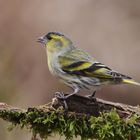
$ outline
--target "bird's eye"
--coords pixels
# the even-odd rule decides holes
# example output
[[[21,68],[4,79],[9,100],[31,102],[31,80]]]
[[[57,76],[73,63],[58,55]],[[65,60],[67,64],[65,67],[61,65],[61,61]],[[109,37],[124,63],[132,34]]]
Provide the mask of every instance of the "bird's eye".
[[[51,40],[52,38],[50,34],[48,34],[44,37],[48,40]]]
[[[47,36],[47,39],[50,40],[53,38],[51,36]]]

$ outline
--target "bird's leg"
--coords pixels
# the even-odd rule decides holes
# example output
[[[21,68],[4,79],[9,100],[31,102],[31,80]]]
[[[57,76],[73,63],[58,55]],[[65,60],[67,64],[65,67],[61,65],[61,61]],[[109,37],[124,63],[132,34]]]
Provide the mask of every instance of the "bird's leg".
[[[77,87],[71,89],[73,89],[73,92],[65,96],[63,92],[57,92],[55,93],[55,97],[56,97],[60,99],[64,100],[75,94],[76,94],[81,90]]]
[[[73,89],[72,87],[73,91],[73,92],[65,96],[65,100],[66,99],[73,95],[78,93],[80,90],[79,88],[75,86]]]
[[[96,91],[95,91],[90,95],[85,96],[87,97],[93,101],[96,102],[96,98],[95,97]]]
[[[76,86],[72,88],[73,90],[73,92],[65,96],[63,92],[57,92],[55,93],[55,97],[61,100],[63,100],[64,106],[66,111],[67,109],[68,111],[68,105],[67,107],[66,99],[73,95],[78,93],[80,90],[77,86]]]

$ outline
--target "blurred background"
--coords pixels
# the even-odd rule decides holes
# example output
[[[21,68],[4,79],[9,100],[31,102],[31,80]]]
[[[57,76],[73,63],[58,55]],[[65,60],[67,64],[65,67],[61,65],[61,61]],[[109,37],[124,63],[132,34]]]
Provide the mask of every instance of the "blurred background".
[[[135,80],[140,82],[140,73],[139,75],[140,67],[140,1],[138,0],[130,1],[132,0],[108,0],[104,1],[90,0],[51,0],[41,1],[37,0],[23,1],[15,0],[9,1],[0,0],[0,102],[5,102],[14,106],[25,108],[47,103],[51,101],[55,91],[70,91],[70,89],[68,88],[53,77],[48,70],[46,53],[42,45],[36,42],[37,38],[45,34],[50,31],[55,31],[60,32],[68,36],[73,41],[76,46],[85,50],[94,56],[98,60],[105,64],[122,73],[132,76]],[[136,105],[140,104],[140,87],[127,85],[118,85],[116,86],[106,87],[100,90],[96,95],[97,97],[112,101],[124,103],[132,105]],[[30,140],[31,134],[26,130],[19,130],[18,128],[11,132],[7,132],[6,129],[7,123],[0,119],[0,139],[7,140]],[[50,139],[58,139],[57,137]]]

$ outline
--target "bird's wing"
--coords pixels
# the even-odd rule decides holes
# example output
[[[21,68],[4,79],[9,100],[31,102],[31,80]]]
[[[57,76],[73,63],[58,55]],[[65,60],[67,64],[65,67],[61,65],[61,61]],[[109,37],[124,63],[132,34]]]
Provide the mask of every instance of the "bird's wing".
[[[131,79],[131,78],[125,75],[124,75],[112,70],[108,67],[101,63],[97,61],[87,53],[81,50],[74,50],[70,52],[69,52],[66,54],[59,56],[59,62],[61,69],[65,72],[69,74],[82,76],[89,77],[93,77],[107,79]]]

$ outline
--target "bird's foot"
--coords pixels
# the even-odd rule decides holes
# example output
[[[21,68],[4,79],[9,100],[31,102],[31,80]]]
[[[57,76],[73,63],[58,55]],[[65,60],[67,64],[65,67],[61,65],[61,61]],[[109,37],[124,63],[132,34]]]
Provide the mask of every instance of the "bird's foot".
[[[61,100],[66,100],[65,96],[63,92],[55,92],[55,97]]]
[[[68,110],[68,106],[66,102],[67,97],[65,96],[63,92],[55,92],[55,97],[58,99],[63,101],[64,105],[65,112],[66,111]]]
[[[97,102],[95,95],[96,91],[95,91],[90,95],[85,96],[88,98],[93,102]]]

